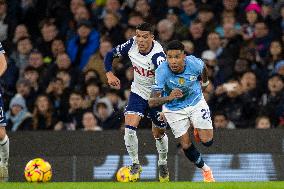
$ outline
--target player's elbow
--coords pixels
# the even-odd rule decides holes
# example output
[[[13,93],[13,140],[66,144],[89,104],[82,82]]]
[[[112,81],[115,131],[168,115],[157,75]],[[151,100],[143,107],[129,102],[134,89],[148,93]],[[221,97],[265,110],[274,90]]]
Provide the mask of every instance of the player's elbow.
[[[2,54],[0,57],[0,76],[6,71],[7,67],[7,63],[4,55]]]
[[[150,108],[156,107],[155,106],[154,100],[150,98],[148,101],[148,104]]]

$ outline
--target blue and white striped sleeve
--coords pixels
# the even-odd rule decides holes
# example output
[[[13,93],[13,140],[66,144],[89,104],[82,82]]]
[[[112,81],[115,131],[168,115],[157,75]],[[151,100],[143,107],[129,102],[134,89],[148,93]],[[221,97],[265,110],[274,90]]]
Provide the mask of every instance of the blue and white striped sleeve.
[[[0,43],[0,53],[5,53],[4,49],[3,48],[1,42]]]
[[[104,60],[105,69],[107,72],[112,70],[112,65],[113,59],[116,57],[125,56],[129,53],[128,52],[133,44],[134,40],[134,38],[131,38],[131,39],[124,43],[117,46],[107,53]]]

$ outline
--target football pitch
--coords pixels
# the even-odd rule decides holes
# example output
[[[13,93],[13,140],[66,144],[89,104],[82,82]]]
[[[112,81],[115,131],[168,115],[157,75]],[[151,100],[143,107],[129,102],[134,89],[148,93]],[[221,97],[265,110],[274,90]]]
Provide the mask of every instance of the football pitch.
[[[284,181],[282,182],[221,182],[217,183],[185,182],[172,182],[168,183],[148,182],[129,183],[107,182],[64,182],[42,183],[0,183],[0,188],[3,189],[257,189],[284,189]]]

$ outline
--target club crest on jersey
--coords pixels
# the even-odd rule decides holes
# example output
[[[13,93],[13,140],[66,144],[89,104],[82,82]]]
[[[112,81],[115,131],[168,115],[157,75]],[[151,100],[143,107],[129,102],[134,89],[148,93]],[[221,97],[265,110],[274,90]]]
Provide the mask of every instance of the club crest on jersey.
[[[196,81],[197,79],[197,77],[195,76],[190,76],[189,79],[191,81]]]
[[[185,83],[185,79],[183,78],[179,78],[178,83],[179,81],[179,84],[183,85]]]

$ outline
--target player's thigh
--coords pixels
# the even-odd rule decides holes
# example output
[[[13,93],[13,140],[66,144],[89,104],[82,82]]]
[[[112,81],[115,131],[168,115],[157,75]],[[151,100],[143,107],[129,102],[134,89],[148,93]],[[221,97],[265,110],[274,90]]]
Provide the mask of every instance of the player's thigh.
[[[6,131],[5,127],[7,124],[5,116],[3,103],[2,98],[0,93],[0,140],[4,139],[5,135],[6,135]]]
[[[159,134],[159,133],[163,133],[163,132],[167,127],[168,124],[167,124],[165,120],[162,119],[160,113],[161,115],[162,109],[163,108],[149,108],[148,106],[147,111],[147,116],[151,119],[152,123],[152,130],[153,134],[155,135],[154,133]]]
[[[199,129],[213,129],[212,122],[211,118],[210,113],[209,107],[204,99],[202,99],[202,100],[195,105],[196,106],[191,107],[191,109],[189,113],[190,117],[190,119],[194,128]]]
[[[126,125],[130,125],[136,127],[138,127],[140,121],[142,117],[143,117],[148,106],[148,102],[137,94],[131,92],[130,94],[128,103],[125,109],[124,116],[125,114],[125,123]]]
[[[190,147],[191,143],[191,141],[190,136],[188,132],[185,133],[181,136],[179,137],[180,143],[182,147],[182,149],[188,149]]]
[[[173,134],[174,134],[175,138],[179,138],[185,134],[186,133],[187,133],[190,126],[190,123],[188,118],[184,119],[182,119],[175,122],[170,122],[168,123],[171,129]]]

